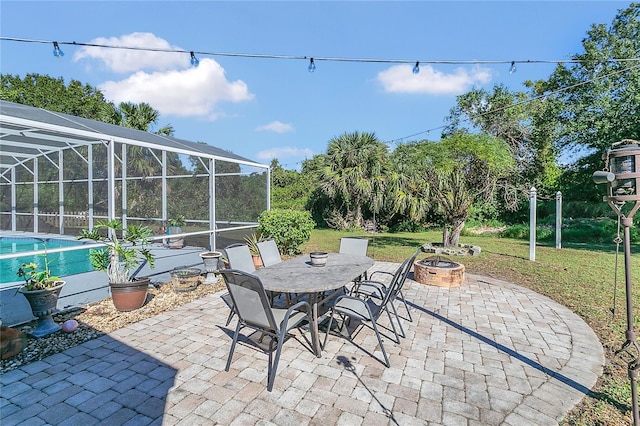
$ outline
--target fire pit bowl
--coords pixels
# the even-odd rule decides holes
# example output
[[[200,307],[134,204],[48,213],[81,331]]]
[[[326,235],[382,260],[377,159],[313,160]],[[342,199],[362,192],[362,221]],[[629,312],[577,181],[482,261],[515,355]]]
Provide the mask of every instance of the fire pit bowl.
[[[461,264],[439,256],[428,257],[414,263],[414,280],[423,284],[444,287],[459,287],[464,281],[465,266]]]

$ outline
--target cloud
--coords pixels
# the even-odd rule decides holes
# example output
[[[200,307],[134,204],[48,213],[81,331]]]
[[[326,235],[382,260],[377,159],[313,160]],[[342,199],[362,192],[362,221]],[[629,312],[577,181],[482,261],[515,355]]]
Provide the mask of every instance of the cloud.
[[[455,69],[453,73],[448,74],[441,72],[427,64],[420,66],[420,74],[412,74],[412,66],[408,65],[399,65],[393,66],[386,70],[378,73],[377,78],[387,93],[411,93],[434,94],[438,95],[443,94],[460,94],[466,92],[475,84],[485,84],[489,82],[491,78],[490,70],[477,67],[470,71],[460,68]]]
[[[288,158],[310,158],[314,155],[312,150],[308,148],[303,149],[292,147],[277,147],[259,151],[256,155],[258,159],[263,160],[270,160],[276,158],[280,160]]]
[[[283,133],[290,132],[294,130],[293,125],[283,123],[279,121],[274,121],[267,124],[256,128],[256,131],[268,131],[282,134]]]
[[[190,58],[188,54],[139,50],[107,48],[83,46],[73,55],[73,62],[84,60],[97,60],[101,62],[111,71],[119,73],[128,73],[143,70],[169,70],[190,65]],[[88,44],[95,44],[115,46],[122,46],[146,49],[185,50],[173,45],[151,33],[140,33],[136,32],[118,37],[101,37],[91,40]]]
[[[121,81],[108,81],[98,86],[107,99],[116,103],[126,101],[136,103],[146,102],[162,114],[182,116],[201,116],[213,120],[217,119],[222,114],[216,110],[217,103],[226,102],[241,102],[253,99],[254,95],[249,92],[247,84],[240,80],[228,81],[224,70],[214,59],[202,58],[197,68],[189,68],[181,70],[159,71],[148,73],[144,71],[139,71]]]

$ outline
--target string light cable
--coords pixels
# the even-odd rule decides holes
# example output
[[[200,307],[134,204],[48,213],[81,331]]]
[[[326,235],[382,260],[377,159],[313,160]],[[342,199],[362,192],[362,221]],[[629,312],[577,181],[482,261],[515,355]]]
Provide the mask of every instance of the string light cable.
[[[640,63],[620,70],[615,71],[601,76],[597,76],[588,80],[582,81],[569,86],[563,87],[520,102],[476,114],[462,120],[462,122],[470,122],[471,120],[500,112],[523,105],[525,105],[563,92],[598,80],[611,77],[640,67]],[[447,127],[445,124],[440,126],[436,127],[409,135],[393,139],[386,142],[388,145],[397,144],[407,139],[413,138],[424,134],[428,134],[433,131],[441,130]]]
[[[583,85],[588,84],[600,79],[612,77],[637,68],[640,68],[640,63],[620,70],[614,71],[604,75],[595,77],[588,80],[582,81],[569,86],[560,88],[520,102],[480,113],[468,117],[461,120],[461,122],[470,122],[474,119],[480,118],[484,116],[504,111],[558,94],[563,92]],[[427,135],[431,132],[444,129],[446,125],[440,126],[421,131],[413,134],[389,140],[384,142],[385,144],[390,146],[399,144],[408,139],[414,138],[417,136]],[[293,163],[295,165],[302,164],[304,160]],[[291,164],[283,164],[283,166],[288,166]]]
[[[516,73],[516,64],[577,64],[584,63],[585,59],[523,60],[465,60],[401,59],[328,57],[293,55],[285,55],[250,53],[219,52],[147,47],[140,47],[91,43],[84,42],[45,40],[0,36],[0,41],[9,41],[27,43],[54,44],[54,56],[60,57],[64,55],[58,46],[62,45],[138,51],[172,53],[189,55],[191,65],[197,67],[199,61],[196,56],[233,57],[267,59],[302,60],[308,62],[308,70],[313,73],[316,69],[316,62],[321,61],[371,63],[413,64],[412,72],[416,74],[420,72],[419,64],[462,65],[484,65],[509,64],[509,74]],[[601,69],[603,62],[623,63],[628,62],[637,62],[638,64],[565,87],[535,97],[515,104],[477,114],[462,121],[468,122],[475,118],[502,111],[542,99],[582,85],[590,83],[596,80],[612,76],[640,67],[640,56],[631,58],[619,58],[593,59],[594,69]],[[416,133],[387,141],[387,145],[397,144],[407,139],[426,134],[436,130],[443,129],[447,126],[443,125]]]
[[[243,53],[204,51],[164,48],[141,47],[92,43],[84,42],[45,40],[0,36],[0,40],[27,43],[36,43],[75,46],[153,52],[160,52],[182,54],[187,54],[193,59],[194,55],[220,57],[234,57],[268,59],[303,60],[314,64],[319,61],[377,63],[414,64],[413,70],[415,74],[419,72],[419,64],[483,65],[498,64],[508,64],[510,71],[515,72],[516,64],[545,64],[580,63],[585,61],[580,59],[526,60],[459,60],[411,59],[358,58],[352,57],[325,57],[301,55],[283,55],[277,54]],[[640,58],[614,58],[604,60],[606,62],[640,61]],[[595,58],[592,62],[597,65],[603,61]]]

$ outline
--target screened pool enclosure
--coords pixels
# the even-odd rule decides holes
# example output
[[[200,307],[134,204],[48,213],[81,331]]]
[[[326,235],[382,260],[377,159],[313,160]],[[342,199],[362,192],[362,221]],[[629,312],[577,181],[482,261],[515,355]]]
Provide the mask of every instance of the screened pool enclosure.
[[[171,269],[178,267],[203,265],[199,254],[204,251],[219,250],[231,243],[240,241],[256,227],[260,213],[269,208],[269,167],[207,144],[188,141],[8,102],[0,100],[0,241],[0,300],[0,321],[8,326],[33,320],[30,308],[25,298],[14,290],[20,285],[12,262],[41,261],[44,250],[34,242],[45,242],[48,259],[55,259],[52,268],[55,275],[59,271],[66,282],[58,301],[58,309],[69,309],[109,297],[107,277],[103,272],[77,269],[88,257],[86,246],[77,245],[76,237],[81,229],[92,228],[102,219],[119,219],[125,224],[147,225],[154,232],[152,253],[156,256],[155,269],[141,263],[140,276],[149,276],[154,284],[168,282]],[[16,253],[3,247],[19,247],[20,239],[30,239],[27,252]],[[177,240],[184,244],[176,247],[172,244]],[[177,221],[181,227],[169,227]],[[74,270],[66,273],[64,267],[70,267]]]
[[[224,246],[226,241],[238,239],[233,232],[255,227],[260,213],[269,207],[269,167],[207,144],[188,141],[8,102],[0,101],[0,229],[74,235],[82,228],[92,228],[98,219],[117,218],[125,223],[146,224],[161,238],[172,219],[183,217],[182,233],[187,243],[198,243],[211,249]]]

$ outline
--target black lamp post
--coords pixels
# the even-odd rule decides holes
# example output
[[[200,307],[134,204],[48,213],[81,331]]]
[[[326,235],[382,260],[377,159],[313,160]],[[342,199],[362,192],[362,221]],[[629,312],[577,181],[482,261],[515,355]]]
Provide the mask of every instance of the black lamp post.
[[[631,139],[625,139],[612,145],[611,149],[607,150],[604,171],[598,171],[593,174],[593,181],[597,184],[607,184],[607,195],[603,198],[611,207],[619,217],[623,226],[624,237],[625,279],[627,319],[626,341],[616,353],[616,355],[623,353],[630,357],[628,361],[628,374],[631,384],[633,426],[640,426],[640,420],[638,406],[637,382],[640,365],[640,347],[637,342],[634,327],[632,304],[631,260],[630,241],[630,228],[633,224],[633,217],[640,207],[640,172],[636,171],[640,168],[640,149],[639,142]],[[622,208],[626,202],[634,202],[633,206],[627,213],[623,213]]]

